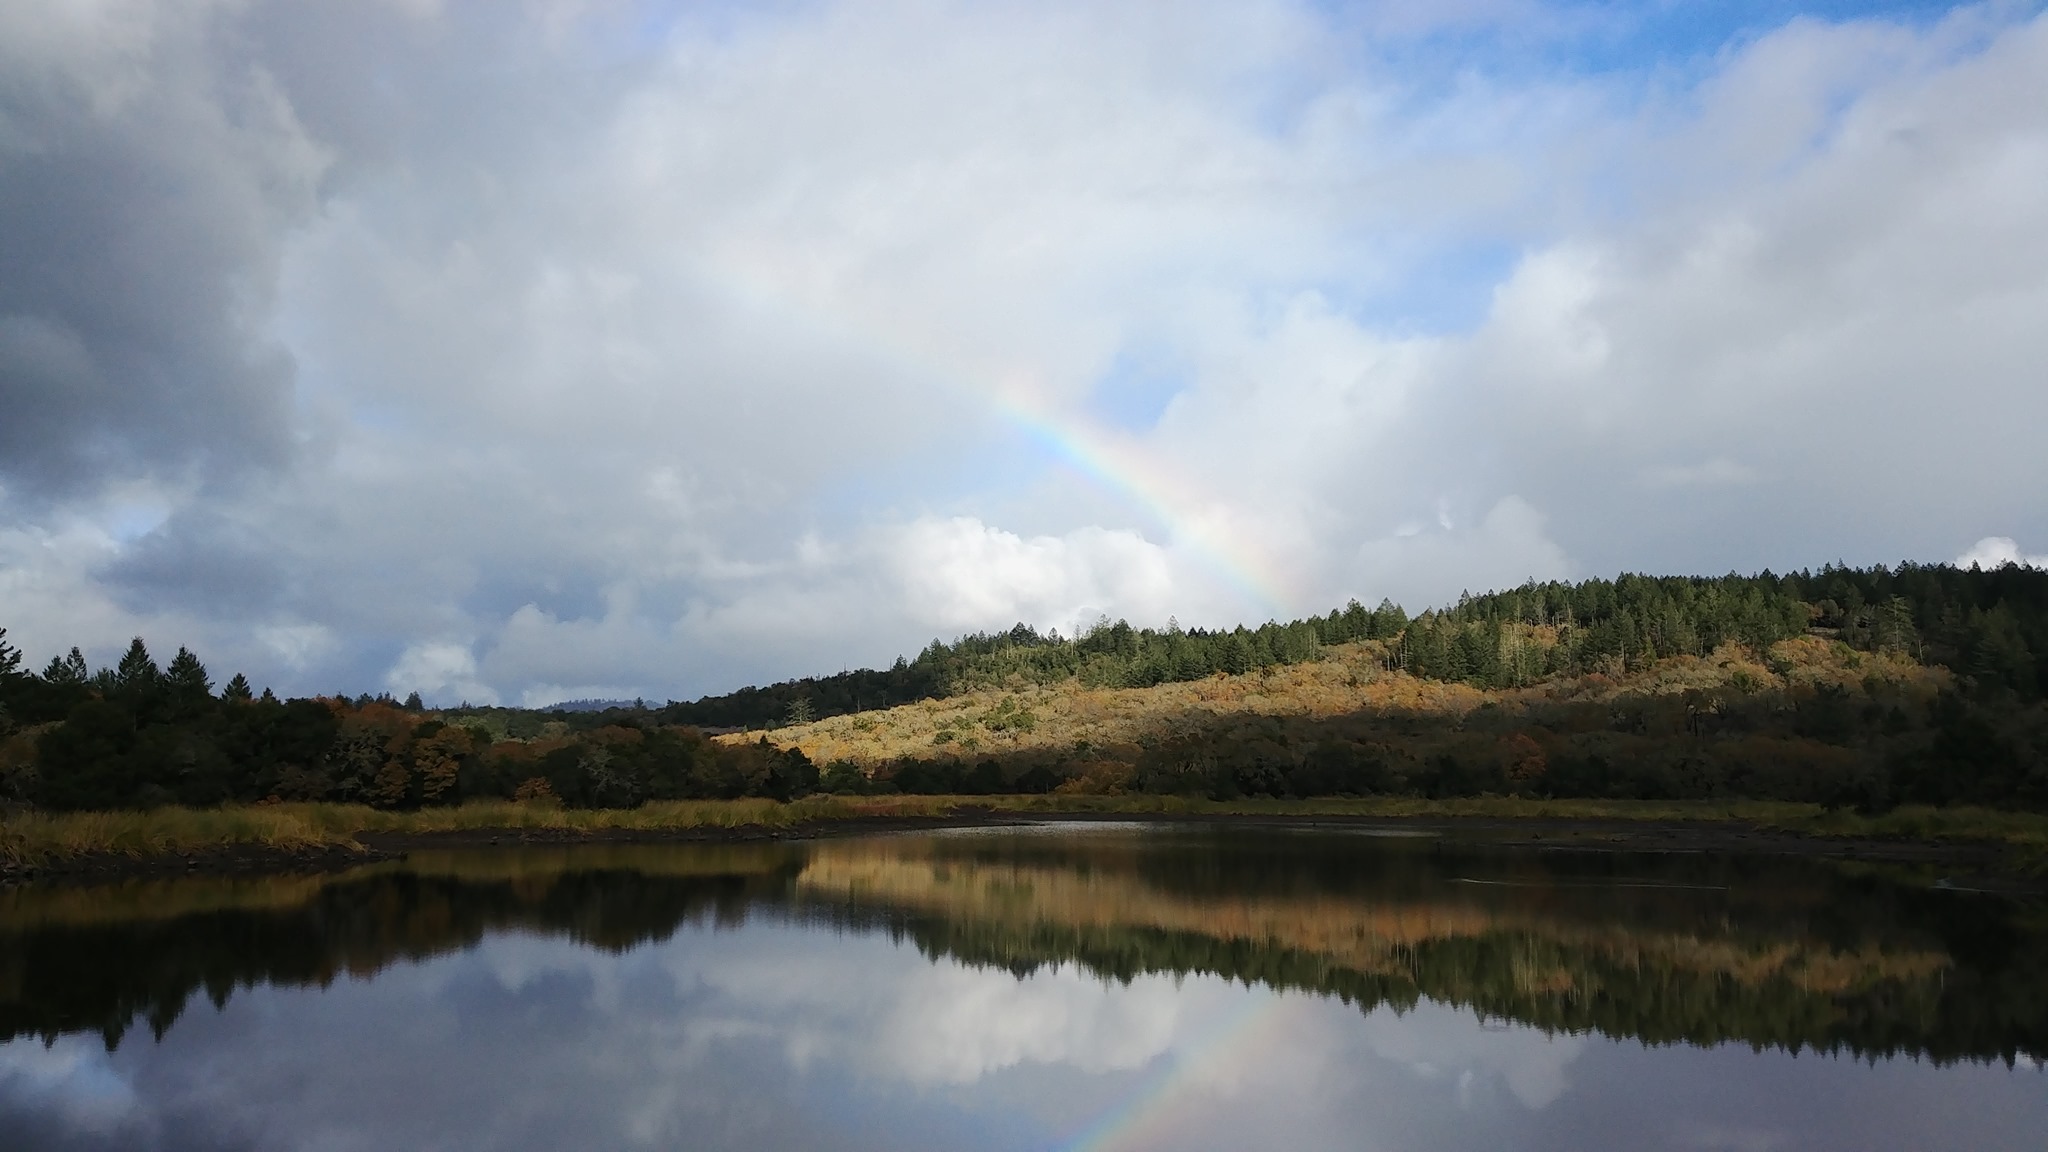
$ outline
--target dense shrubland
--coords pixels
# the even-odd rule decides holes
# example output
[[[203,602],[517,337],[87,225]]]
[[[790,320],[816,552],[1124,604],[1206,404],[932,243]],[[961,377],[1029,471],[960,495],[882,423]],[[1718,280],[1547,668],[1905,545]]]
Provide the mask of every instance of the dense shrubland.
[[[629,807],[650,800],[799,796],[813,791],[981,794],[1062,790],[1240,797],[1394,793],[1438,797],[1484,794],[1656,799],[1757,797],[1881,809],[1902,802],[1982,804],[2048,810],[2048,573],[2016,566],[1987,570],[1907,565],[1748,577],[1646,578],[1539,584],[1473,597],[1412,619],[1390,602],[1254,629],[1147,629],[1105,620],[1074,639],[1025,627],[938,643],[887,668],[784,683],[691,702],[569,713],[469,707],[433,711],[385,697],[278,699],[236,675],[216,691],[203,664],[183,648],[161,669],[139,638],[115,666],[93,671],[76,649],[32,674],[0,634],[0,801],[56,810],[330,800],[398,810],[495,797],[582,807]],[[717,730],[774,726],[774,739]]]

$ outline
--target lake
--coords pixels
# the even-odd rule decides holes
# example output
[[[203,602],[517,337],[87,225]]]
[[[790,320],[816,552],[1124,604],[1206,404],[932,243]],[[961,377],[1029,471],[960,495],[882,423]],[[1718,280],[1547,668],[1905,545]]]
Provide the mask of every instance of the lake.
[[[9,1149],[1459,1149],[2041,1149],[2048,1128],[2048,916],[2038,901],[1943,889],[1930,876],[1826,861],[1527,850],[1474,841],[1336,830],[1067,824],[791,842],[502,848],[429,852],[340,874],[22,886],[0,892],[0,1144]]]

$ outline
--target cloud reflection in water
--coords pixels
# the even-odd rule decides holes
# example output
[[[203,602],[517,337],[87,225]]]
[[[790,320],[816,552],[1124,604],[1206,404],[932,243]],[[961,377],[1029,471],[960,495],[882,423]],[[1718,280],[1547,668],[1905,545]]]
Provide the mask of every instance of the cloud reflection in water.
[[[1976,1147],[2022,1146],[2048,1117],[2038,1070],[1843,1060],[1732,1049],[1661,1048],[1484,1023],[1471,1013],[1426,1002],[1405,1014],[1198,976],[1102,981],[1068,964],[1023,976],[926,957],[885,937],[758,920],[733,930],[687,925],[668,940],[614,953],[520,933],[494,935],[475,948],[316,989],[265,987],[235,996],[221,1012],[191,1011],[159,1043],[131,1042],[112,1054],[78,1036],[0,1045],[0,1118],[26,1149],[233,1146],[322,1149],[639,1147],[758,1148],[918,1148],[1569,1147],[1598,1133],[1641,1147],[1904,1147],[1941,1134],[1908,1125],[1975,1098],[2014,1127],[1971,1132]],[[1703,1082],[1746,1098],[1740,1128],[1726,1124],[1728,1097],[1696,1090]],[[1158,1098],[1143,1116],[1115,1119],[1134,1095]],[[1201,1050],[1221,1029],[1231,1042]]]
[[[1030,836],[896,837],[794,844],[593,847],[433,855],[340,876],[151,882],[97,889],[21,888],[0,893],[0,1036],[0,1145],[13,1149],[810,1148],[1123,1150],[1271,1148],[2032,1148],[2048,1123],[2048,1080],[2029,1056],[2041,1050],[2037,937],[2005,907],[1800,864],[1673,859],[1625,861],[1338,837],[1099,830]]]

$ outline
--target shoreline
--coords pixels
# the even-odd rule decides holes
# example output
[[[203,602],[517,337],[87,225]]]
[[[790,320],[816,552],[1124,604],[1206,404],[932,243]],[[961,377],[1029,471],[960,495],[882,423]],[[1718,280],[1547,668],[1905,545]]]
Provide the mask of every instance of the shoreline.
[[[2028,896],[2048,893],[2048,879],[2030,845],[2006,839],[1823,833],[1778,827],[1712,810],[1689,816],[1662,805],[1654,815],[1593,815],[1566,811],[1550,813],[1184,810],[1106,806],[1085,810],[958,801],[916,811],[843,811],[776,822],[699,823],[679,826],[516,824],[413,828],[368,828],[321,843],[267,843],[249,840],[151,850],[89,849],[34,862],[0,861],[0,889],[30,882],[96,883],[171,877],[327,873],[401,859],[413,851],[611,843],[671,844],[793,841],[938,830],[1065,824],[1128,823],[1278,829],[1332,829],[1441,837],[1506,849],[1622,853],[1703,853],[1801,858],[1908,867],[1941,874],[1932,885]]]

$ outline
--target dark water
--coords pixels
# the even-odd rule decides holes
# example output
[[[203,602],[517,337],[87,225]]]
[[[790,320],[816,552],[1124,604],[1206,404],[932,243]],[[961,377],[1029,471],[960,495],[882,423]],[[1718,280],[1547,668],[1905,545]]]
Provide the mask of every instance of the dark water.
[[[2048,918],[2037,904],[1928,888],[1925,880],[1809,862],[1531,852],[1340,833],[1094,828],[891,837],[791,845],[618,847],[432,854],[339,876],[161,882],[0,892],[0,1148],[505,1149],[2030,1148],[2048,1144]]]

